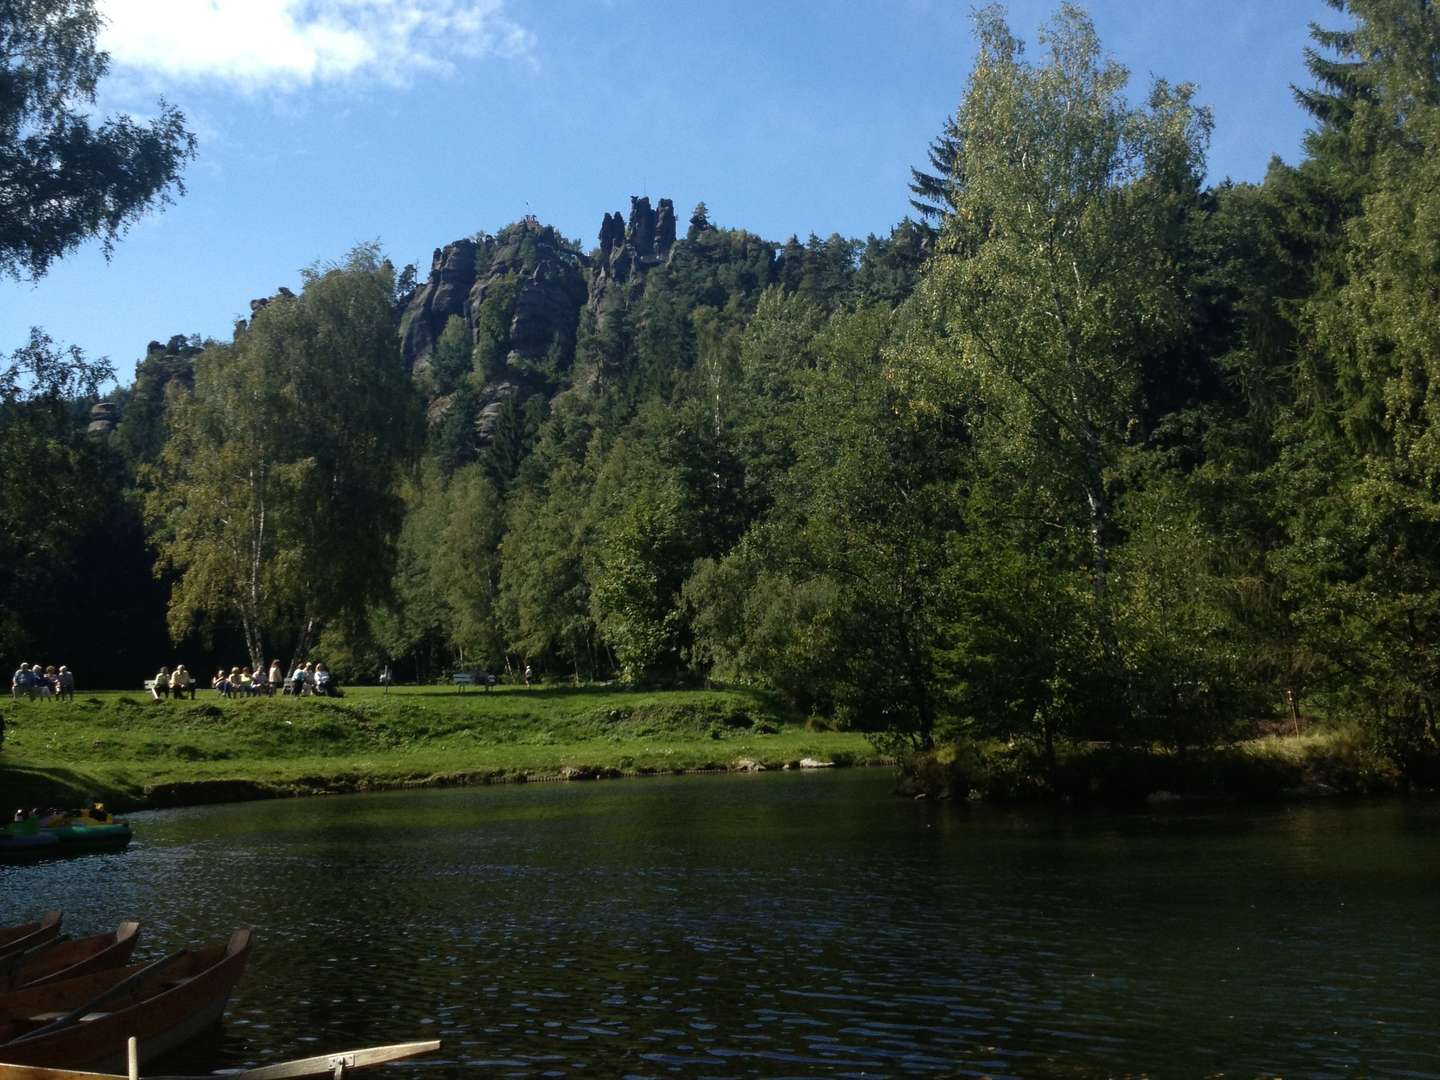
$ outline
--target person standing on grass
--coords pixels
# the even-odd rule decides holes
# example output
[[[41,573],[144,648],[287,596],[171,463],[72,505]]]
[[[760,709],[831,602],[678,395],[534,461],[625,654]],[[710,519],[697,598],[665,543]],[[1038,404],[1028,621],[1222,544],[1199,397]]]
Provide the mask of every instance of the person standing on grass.
[[[22,662],[12,676],[12,699],[18,701],[21,696],[33,699],[32,678],[29,663]]]
[[[531,665],[527,663],[525,666],[523,676],[525,686],[529,687],[531,683],[532,670]]]
[[[58,674],[58,696],[63,700],[74,701],[75,681],[73,672],[66,665],[61,665]]]
[[[268,676],[269,691],[271,695],[284,690],[284,671],[279,659],[274,659],[269,667]]]

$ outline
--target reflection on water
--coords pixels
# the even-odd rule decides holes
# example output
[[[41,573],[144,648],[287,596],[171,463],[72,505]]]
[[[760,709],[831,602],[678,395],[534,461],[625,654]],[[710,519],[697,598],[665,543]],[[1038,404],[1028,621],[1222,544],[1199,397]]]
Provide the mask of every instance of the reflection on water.
[[[92,932],[133,913],[145,920],[142,953],[218,939],[240,922],[257,927],[255,953],[222,1032],[183,1063],[200,1067],[252,1064],[356,1045],[434,1037],[445,1040],[442,1056],[407,1068],[432,1080],[481,1072],[514,1077],[627,1076],[1172,1075],[1440,1075],[1440,805],[1411,803],[1097,816],[935,806],[892,798],[885,773],[714,777],[389,794],[223,806],[135,815],[137,839],[126,853],[0,869],[0,925],[23,921],[49,905],[64,906],[71,932]]]

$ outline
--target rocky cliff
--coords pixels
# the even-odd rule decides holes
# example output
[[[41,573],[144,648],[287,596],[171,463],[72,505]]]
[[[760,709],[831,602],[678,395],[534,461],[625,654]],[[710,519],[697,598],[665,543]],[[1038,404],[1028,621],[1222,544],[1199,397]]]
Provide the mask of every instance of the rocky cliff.
[[[496,234],[456,240],[434,251],[429,274],[407,304],[401,324],[402,355],[413,376],[432,391],[430,422],[441,423],[462,395],[445,374],[434,369],[439,344],[451,318],[463,319],[471,354],[466,363],[474,387],[475,425],[479,443],[487,442],[506,400],[522,401],[536,393],[553,394],[568,384],[580,314],[588,305],[600,327],[609,313],[636,300],[643,292],[645,272],[667,260],[677,240],[673,201],[662,198],[653,208],[647,196],[632,197],[628,221],[618,212],[602,217],[598,251],[587,254],[530,216]]]
[[[599,234],[600,252],[591,269],[588,302],[595,314],[597,328],[603,328],[606,317],[613,311],[637,299],[643,291],[645,271],[664,263],[676,241],[676,219],[672,200],[663,197],[653,209],[647,196],[632,196],[628,223],[618,211],[604,216]]]

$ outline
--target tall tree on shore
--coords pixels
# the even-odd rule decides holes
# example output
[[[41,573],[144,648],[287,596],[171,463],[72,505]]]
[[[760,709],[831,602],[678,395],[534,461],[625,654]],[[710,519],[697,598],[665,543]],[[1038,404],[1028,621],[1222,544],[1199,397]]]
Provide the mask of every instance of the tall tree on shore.
[[[1087,575],[1096,603],[1097,630],[1107,655],[1118,662],[1114,633],[1105,615],[1115,529],[1117,465],[1143,437],[1143,368],[1184,325],[1175,256],[1182,210],[1198,188],[1211,118],[1191,102],[1192,88],[1156,80],[1144,106],[1132,107],[1125,98],[1128,71],[1103,55],[1093,25],[1080,9],[1066,4],[1042,33],[1046,62],[1030,64],[996,7],[978,13],[979,58],[954,124],[965,149],[965,176],[921,294],[928,316],[941,328],[928,359],[972,407],[970,423],[982,474],[1009,488],[1014,498],[995,500],[1061,542],[1055,548]]]
[[[1308,349],[1284,471],[1289,490],[1291,546],[1278,559],[1297,604],[1297,619],[1306,638],[1334,663],[1339,691],[1375,723],[1375,730],[1402,761],[1433,755],[1440,746],[1440,659],[1433,645],[1440,632],[1440,270],[1434,249],[1440,221],[1440,12],[1430,0],[1348,0],[1343,6],[1357,21],[1344,35],[1320,35],[1320,44],[1339,50],[1352,92],[1341,109],[1320,114],[1334,132],[1325,147],[1358,196],[1355,213],[1343,224],[1338,282],[1316,293],[1302,311],[1301,332]]]
[[[170,403],[171,433],[146,502],[160,552],[159,569],[177,575],[170,603],[171,633],[181,638],[198,615],[239,618],[252,663],[264,659],[266,639],[278,633],[303,657],[326,621],[364,618],[366,606],[385,590],[393,565],[393,541],[404,510],[397,489],[398,471],[418,444],[418,413],[411,384],[399,356],[389,274],[373,248],[361,247],[341,267],[308,271],[302,295],[273,299],[226,346],[211,346],[197,362],[194,393],[176,390]]]

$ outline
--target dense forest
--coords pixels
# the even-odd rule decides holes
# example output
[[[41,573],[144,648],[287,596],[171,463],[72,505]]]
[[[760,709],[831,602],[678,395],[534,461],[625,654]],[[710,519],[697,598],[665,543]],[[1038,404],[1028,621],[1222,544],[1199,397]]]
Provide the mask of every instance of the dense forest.
[[[913,170],[914,215],[883,236],[774,241],[713,222],[703,203],[682,223],[669,199],[632,198],[628,214],[606,213],[592,248],[531,218],[439,248],[424,281],[363,245],[252,307],[229,341],[152,341],[131,385],[99,398],[110,372],[36,331],[0,375],[0,652],[12,659],[70,664],[85,685],[131,685],[176,658],[192,667],[322,655],[343,679],[430,679],[462,667],[654,685],[717,681],[766,687],[794,706],[907,751],[971,735],[1026,741],[1049,754],[1059,739],[1196,747],[1236,738],[1290,708],[1352,718],[1404,769],[1434,768],[1440,664],[1440,13],[1426,0],[1336,0],[1338,28],[1313,30],[1312,86],[1296,92],[1313,123],[1301,163],[1273,162],[1263,183],[1204,183],[1210,117],[1189,85],[1159,81],[1137,92],[1079,10],[1065,5],[1027,50],[994,8],[976,15],[978,56],[961,101]]]

